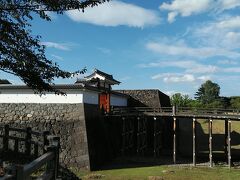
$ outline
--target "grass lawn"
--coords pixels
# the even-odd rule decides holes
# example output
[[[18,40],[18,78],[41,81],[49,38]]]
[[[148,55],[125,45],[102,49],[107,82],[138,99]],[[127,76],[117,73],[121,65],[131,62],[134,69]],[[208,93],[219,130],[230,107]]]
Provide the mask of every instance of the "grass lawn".
[[[199,167],[195,168],[191,167],[186,167],[166,166],[156,166],[152,167],[132,168],[97,171],[91,172],[85,171],[74,171],[81,179],[91,179],[122,180],[140,180],[144,179],[149,180],[192,180],[198,179],[203,180],[236,180],[240,179],[240,169],[233,169],[229,170],[228,168],[224,167],[217,167],[213,168],[203,167]]]

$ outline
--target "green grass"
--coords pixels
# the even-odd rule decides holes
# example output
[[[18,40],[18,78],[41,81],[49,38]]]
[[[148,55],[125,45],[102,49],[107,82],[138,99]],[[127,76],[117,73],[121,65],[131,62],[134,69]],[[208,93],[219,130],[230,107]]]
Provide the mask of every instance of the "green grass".
[[[162,179],[167,180],[199,180],[197,179],[203,180],[207,179],[208,180],[235,180],[240,179],[240,169],[233,169],[229,170],[228,168],[222,167],[209,168],[205,167],[200,167],[196,168],[190,167],[184,167],[162,166],[153,166],[155,167],[132,168],[122,169],[108,170],[91,172],[85,171],[75,171],[80,178],[85,179],[91,179],[122,180],[158,180]]]

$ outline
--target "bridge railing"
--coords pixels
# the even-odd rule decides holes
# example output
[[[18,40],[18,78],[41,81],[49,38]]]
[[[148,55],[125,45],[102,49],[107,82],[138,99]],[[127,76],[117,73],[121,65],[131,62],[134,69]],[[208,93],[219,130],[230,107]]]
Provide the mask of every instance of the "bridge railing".
[[[31,179],[31,175],[45,165],[46,165],[46,169],[42,175],[38,176],[37,179],[41,179],[45,180],[52,179],[57,179],[58,174],[59,154],[59,141],[57,140],[55,144],[53,143],[47,148],[47,152],[42,155],[28,164],[24,165],[17,165],[16,168],[16,172],[14,173],[14,177],[18,180],[24,180]]]
[[[168,115],[172,115],[172,107],[163,107],[159,108],[147,107],[116,107],[112,108],[111,114],[114,115],[121,115],[127,114],[129,115],[134,114],[138,114],[155,113],[153,114],[159,113]]]
[[[240,116],[240,110],[238,109],[227,109],[209,108],[205,108],[185,107],[161,107],[157,108],[151,107],[114,107],[111,112],[114,115],[120,115],[143,114],[148,114],[146,113],[159,114],[168,116],[181,115],[219,115],[224,116],[222,115],[231,116]]]
[[[199,115],[203,114],[201,115],[240,115],[240,110],[238,109],[226,109],[210,108],[197,108],[181,107],[177,107],[176,114],[186,114]]]
[[[50,135],[49,131],[45,131],[41,132],[33,131],[30,127],[24,128],[19,128],[11,127],[8,125],[0,126],[0,138],[3,143],[0,148],[0,163],[1,161],[0,167],[6,169],[6,174],[4,177],[0,177],[0,179],[7,179],[13,177],[18,180],[22,180],[29,179],[31,174],[46,164],[46,170],[44,174],[40,179],[56,179],[57,174],[58,170],[59,160],[59,151],[60,141],[59,137]],[[28,160],[36,159],[28,164],[24,165],[15,165],[13,162],[12,165],[8,167],[3,167],[4,162],[14,158],[19,158],[20,156],[22,160]],[[20,159],[14,159],[19,161]],[[1,160],[1,155],[3,159]]]
[[[49,131],[45,131],[41,132],[33,131],[30,127],[24,128],[19,128],[11,127],[8,125],[4,125],[6,126],[0,126],[0,131],[3,133],[0,133],[0,138],[4,139],[3,140],[3,144],[2,151],[5,152],[13,151],[15,153],[22,153],[26,155],[32,155],[32,145],[34,150],[33,155],[38,158],[39,152],[40,147],[43,152],[47,149],[43,149],[48,145],[48,141],[47,137],[50,135]]]

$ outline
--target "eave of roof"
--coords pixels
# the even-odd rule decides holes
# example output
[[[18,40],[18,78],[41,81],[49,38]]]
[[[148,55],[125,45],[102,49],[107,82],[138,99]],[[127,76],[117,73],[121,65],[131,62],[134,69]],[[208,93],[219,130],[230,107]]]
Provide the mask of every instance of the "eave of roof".
[[[126,89],[116,89],[115,92],[117,92],[122,93],[120,92],[124,93],[124,91],[154,91],[162,93],[163,95],[170,96],[168,95],[165,93],[164,93],[158,89],[130,89],[132,90]]]
[[[111,94],[124,97],[129,98],[130,96],[126,94],[121,93],[113,90],[112,92],[111,90]]]
[[[77,84],[60,84],[52,85],[53,88],[62,90],[73,89],[89,90],[94,91],[101,92],[101,89],[99,89],[96,87],[94,87],[80,83],[75,83]],[[31,88],[25,85],[17,85],[5,84],[1,84],[0,86],[0,90],[4,90],[9,89],[13,90],[16,89],[31,89]]]
[[[114,79],[112,75],[108,74],[97,69],[96,69],[93,71],[95,72],[87,76],[84,77],[87,78],[91,78],[94,74],[98,74],[103,76],[108,79],[108,80],[113,82],[117,84],[120,84],[122,82],[115,80],[117,79]]]
[[[60,84],[52,85],[53,88],[62,90],[73,89],[86,90],[98,92],[105,92],[105,89],[100,87],[100,88],[85,84],[81,83],[77,83],[73,84]],[[0,90],[10,90],[27,89],[31,90],[31,88],[25,85],[20,85],[4,84],[0,84]],[[113,90],[111,93],[112,94],[124,97],[129,97],[128,95],[118,92],[117,92]]]

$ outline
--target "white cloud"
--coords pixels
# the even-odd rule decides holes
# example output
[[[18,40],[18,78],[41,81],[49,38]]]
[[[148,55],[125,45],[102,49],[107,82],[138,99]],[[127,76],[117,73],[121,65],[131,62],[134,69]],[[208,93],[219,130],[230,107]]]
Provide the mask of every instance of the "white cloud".
[[[205,76],[201,76],[197,77],[197,79],[203,81],[204,82],[208,80],[211,80],[211,77],[207,75]]]
[[[178,60],[180,61],[171,61],[167,60],[169,61],[161,61],[153,63],[145,64],[141,64],[138,66],[143,68],[160,67],[174,67],[181,68],[185,69],[185,72],[188,73],[213,73],[218,71],[220,69],[216,66],[212,65],[208,65],[197,63],[196,61],[192,61],[188,60],[184,61]]]
[[[222,29],[238,29],[240,26],[240,16],[233,16],[235,17],[231,17],[224,19],[226,20],[219,21],[221,22],[216,23],[216,27]]]
[[[190,93],[179,91],[171,91],[173,90],[169,91],[163,91],[165,90],[161,91],[170,96],[171,96],[177,93],[179,93],[183,95],[189,95]]]
[[[197,58],[204,58],[218,56],[223,56],[231,58],[235,58],[240,57],[240,53],[232,51],[227,50],[222,48],[208,47],[203,47],[193,48],[186,45],[169,44],[153,42],[150,42],[146,44],[146,48],[154,52],[161,54],[169,55],[174,56],[194,57]]]
[[[44,45],[49,48],[53,48],[66,51],[71,50],[71,47],[72,45],[66,43],[62,43],[50,42],[41,42],[42,45]]]
[[[176,17],[178,14],[177,12],[171,12],[169,13],[168,14],[168,21],[169,23],[173,23],[174,22]]]
[[[53,54],[50,55],[54,58],[54,59],[62,61],[63,59],[63,57]]]
[[[174,22],[177,15],[181,15],[183,17],[190,16],[196,14],[198,14],[210,11],[211,12],[215,12],[219,13],[226,10],[233,9],[240,6],[240,1],[238,0],[191,0],[172,0],[171,2],[167,3],[162,3],[159,8],[161,9],[159,10],[164,10],[169,11],[168,16],[168,22],[170,23]]]
[[[154,68],[158,67],[162,68],[169,67],[180,68],[184,69],[184,73],[191,74],[206,74],[206,73],[210,74],[219,73],[240,73],[240,68],[239,66],[227,67],[222,67],[214,65],[204,64],[199,63],[195,61],[186,60],[184,61],[180,60],[178,61],[166,60],[164,61],[153,62],[146,64],[139,64],[138,66],[142,68]],[[220,61],[220,65],[221,64],[237,65],[235,64],[236,62],[234,61]],[[210,77],[205,75],[195,79],[204,80],[207,76],[207,79]],[[158,78],[158,75],[157,77],[153,76],[154,78],[152,79]],[[162,73],[159,77],[162,77],[163,74]],[[171,74],[170,74],[171,76],[173,75]],[[164,76],[166,75],[165,73]]]
[[[230,67],[228,68],[223,68],[222,70],[223,72],[236,73],[240,73],[240,67]]]
[[[161,73],[163,74],[159,74],[152,76],[152,79],[157,80],[157,79],[161,79],[165,82],[191,82],[195,81],[195,77],[191,74],[186,74],[170,73]]]
[[[228,64],[230,65],[234,65],[238,64],[238,62],[233,60],[226,59],[224,60],[220,60],[216,63],[226,65]]]
[[[206,23],[203,23],[195,27],[194,27],[190,30],[194,38],[198,40],[203,46],[207,46],[205,45],[211,46],[218,47],[226,49],[236,49],[240,47],[240,16],[229,16],[221,19],[218,19],[214,21]]]
[[[205,81],[211,79],[211,77],[209,76],[196,76],[192,74],[186,73],[188,74],[178,73],[159,73],[161,74],[157,74],[151,77],[151,79],[156,80],[163,80],[163,82],[168,83],[192,83],[198,81]]]
[[[218,71],[220,69],[216,66],[212,65],[208,65],[198,64],[196,62],[196,65],[188,68],[187,70],[186,68],[186,72],[189,73],[214,73]]]
[[[219,4],[218,10],[216,11],[222,11],[235,8],[240,6],[240,1],[238,0],[218,0]]]
[[[111,50],[107,48],[100,47],[98,48],[97,49],[104,54],[109,54],[107,55],[111,54]]]
[[[92,8],[86,8],[85,12],[83,14],[81,11],[75,10],[67,11],[67,15],[74,21],[79,22],[90,23],[95,25],[110,26],[115,26],[124,25],[132,27],[138,27],[142,28],[147,26],[156,25],[160,23],[160,18],[155,11],[143,8],[133,4],[126,3],[119,1],[111,1],[107,3],[104,3],[96,7]]]
[[[211,3],[211,0],[174,0],[170,3],[165,3],[165,2],[159,7],[161,10],[165,10],[170,11],[168,15],[168,20],[169,22],[173,22],[174,21],[176,16],[179,14],[184,17],[187,16],[189,16],[193,14],[197,14],[205,11],[208,10],[209,7]]]

